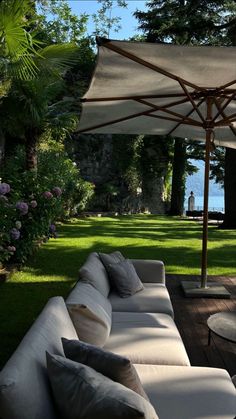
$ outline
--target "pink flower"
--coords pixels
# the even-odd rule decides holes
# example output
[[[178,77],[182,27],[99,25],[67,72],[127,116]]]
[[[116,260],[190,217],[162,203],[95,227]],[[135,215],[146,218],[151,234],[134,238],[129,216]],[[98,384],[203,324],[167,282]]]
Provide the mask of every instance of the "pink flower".
[[[56,230],[56,226],[53,224],[52,223],[49,227],[49,231],[51,232],[55,232]]]
[[[10,253],[12,253],[16,251],[16,250],[15,246],[8,246],[7,249]]]
[[[0,183],[0,194],[4,195],[10,192],[10,185],[6,183]]]
[[[18,240],[20,237],[20,231],[15,228],[12,228],[10,232],[11,238],[14,240]]]
[[[43,193],[43,196],[48,199],[50,199],[54,196],[53,195],[50,191],[47,191]]]
[[[28,212],[28,204],[24,202],[19,201],[19,202],[16,203],[16,207],[19,211],[20,209],[20,211],[22,215],[26,215]]]
[[[52,189],[52,193],[57,197],[61,196],[62,192],[61,188],[59,187],[55,187]]]
[[[32,200],[30,203],[30,204],[32,208],[36,208],[37,206],[38,205],[36,200]]]

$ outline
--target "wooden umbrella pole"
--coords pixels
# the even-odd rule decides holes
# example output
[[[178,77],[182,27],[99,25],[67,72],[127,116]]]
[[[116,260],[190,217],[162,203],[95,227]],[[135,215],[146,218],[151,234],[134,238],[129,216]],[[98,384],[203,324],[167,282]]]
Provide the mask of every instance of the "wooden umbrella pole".
[[[208,96],[207,101],[207,108],[206,131],[206,136],[205,159],[205,165],[204,188],[204,198],[203,219],[203,223],[202,246],[202,254],[201,277],[201,288],[207,288],[207,251],[208,229],[208,208],[209,186],[210,159],[211,145],[211,139],[213,130],[211,125],[212,117],[212,108],[213,98]]]

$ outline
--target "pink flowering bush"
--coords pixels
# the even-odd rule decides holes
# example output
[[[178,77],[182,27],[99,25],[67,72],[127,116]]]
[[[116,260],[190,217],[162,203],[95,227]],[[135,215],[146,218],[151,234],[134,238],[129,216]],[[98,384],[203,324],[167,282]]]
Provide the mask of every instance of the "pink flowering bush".
[[[54,187],[52,190],[53,195],[57,197],[61,196],[62,192],[61,188],[59,187]]]
[[[26,215],[28,212],[28,208],[29,210],[28,204],[25,202],[17,202],[16,204],[16,208],[20,211],[21,215]]]
[[[53,194],[49,191],[47,191],[43,193],[43,197],[47,199],[49,199],[53,198]]]
[[[79,175],[78,170],[73,163],[63,151],[47,150],[38,152],[38,168],[37,175],[33,172],[29,171],[25,171],[24,166],[25,157],[23,148],[19,146],[12,157],[8,158],[1,174],[3,179],[0,185],[0,263],[5,264],[7,261],[12,262],[23,263],[34,251],[38,247],[38,243],[50,239],[55,239],[57,235],[55,223],[58,219],[64,219],[69,216],[76,214],[78,210],[84,209],[94,192],[94,188],[91,183],[84,181]]]
[[[30,205],[32,208],[36,208],[37,206],[38,205],[36,200],[31,200],[30,203]]]
[[[16,228],[12,228],[10,231],[10,236],[13,241],[16,240],[18,240],[20,237],[20,231]]]
[[[0,182],[0,217],[2,221],[0,231],[0,264],[2,265],[8,261],[21,263],[25,261],[29,255],[33,252],[36,247],[38,240],[44,240],[57,237],[56,226],[52,222],[60,215],[61,209],[61,194],[56,194],[49,191],[39,192],[40,189],[34,181],[35,190],[35,195],[31,195],[27,198],[25,194],[24,199],[18,199],[20,194],[10,187],[2,187]]]
[[[0,183],[0,195],[4,195],[10,192],[10,185],[6,183]]]

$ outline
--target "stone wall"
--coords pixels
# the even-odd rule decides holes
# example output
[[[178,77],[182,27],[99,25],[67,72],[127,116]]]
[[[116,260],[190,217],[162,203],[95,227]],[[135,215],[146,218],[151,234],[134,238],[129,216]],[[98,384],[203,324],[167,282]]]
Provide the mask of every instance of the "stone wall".
[[[118,188],[118,192],[117,196],[112,198],[112,209],[118,211],[126,211],[130,212],[143,211],[148,211],[154,214],[163,214],[166,212],[165,191],[166,157],[160,152],[161,148],[152,138],[144,142],[144,149],[140,157],[142,161],[141,164],[145,162],[142,167],[143,174],[142,189],[142,194],[138,196],[130,193],[128,187],[120,170],[120,165],[118,165],[118,159],[122,157],[115,151],[114,153],[112,135],[101,135],[84,134],[80,135],[74,135],[73,142],[73,158],[77,163],[82,177],[87,180],[95,184],[97,193],[105,196],[101,198],[105,201],[107,197],[105,193],[106,185],[112,184]],[[97,211],[100,204],[101,206],[100,210],[107,210],[106,203],[101,201],[97,200],[95,207]],[[154,169],[158,166],[158,170]]]

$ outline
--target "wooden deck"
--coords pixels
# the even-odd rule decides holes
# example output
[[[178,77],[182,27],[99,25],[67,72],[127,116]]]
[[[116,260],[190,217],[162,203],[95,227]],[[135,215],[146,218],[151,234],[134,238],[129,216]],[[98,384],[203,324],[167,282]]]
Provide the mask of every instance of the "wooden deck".
[[[227,370],[231,376],[236,374],[236,343],[231,343],[218,337],[212,333],[211,345],[207,346],[208,334],[207,319],[210,315],[220,311],[236,311],[236,278],[214,277],[214,282],[218,282],[225,285],[231,294],[231,299],[199,298],[186,298],[181,288],[181,280],[195,280],[200,279],[195,276],[177,275],[167,275],[167,285],[171,298],[175,314],[175,321],[181,335],[192,366],[205,366],[223,368]]]

